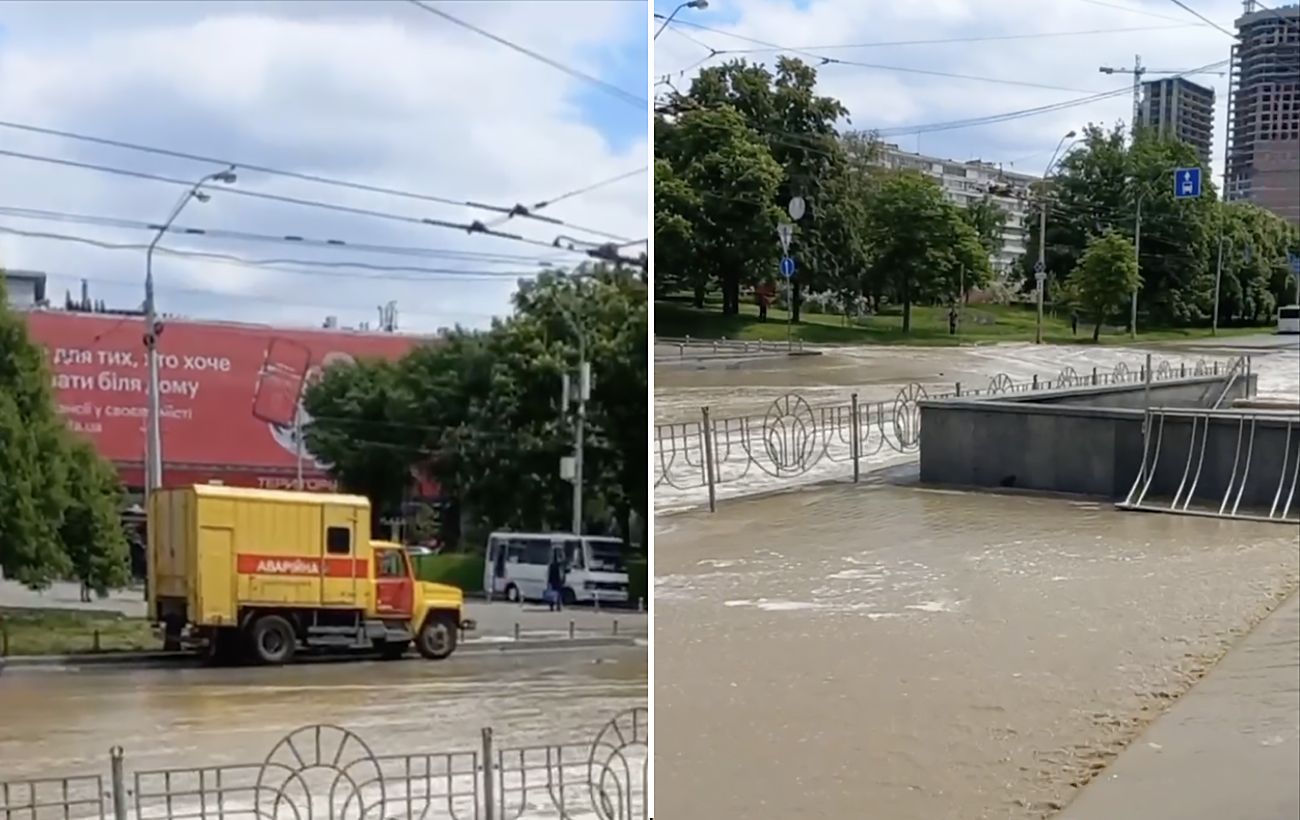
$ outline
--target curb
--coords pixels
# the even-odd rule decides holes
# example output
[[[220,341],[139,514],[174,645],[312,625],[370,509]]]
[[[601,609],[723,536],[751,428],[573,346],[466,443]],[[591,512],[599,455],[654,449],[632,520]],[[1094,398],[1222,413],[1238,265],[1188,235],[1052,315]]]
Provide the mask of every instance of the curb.
[[[140,669],[163,668],[190,668],[205,665],[201,656],[186,652],[160,652],[151,652],[32,656],[12,656],[0,659],[0,674],[7,668],[14,669],[72,670],[86,668],[125,668]],[[643,639],[633,635],[542,639],[472,640],[461,644],[452,657],[493,655],[535,651],[557,651],[636,647]],[[303,656],[296,664],[327,663],[366,660],[374,660],[375,656],[363,653],[319,656]],[[410,655],[403,660],[416,660],[416,655]]]

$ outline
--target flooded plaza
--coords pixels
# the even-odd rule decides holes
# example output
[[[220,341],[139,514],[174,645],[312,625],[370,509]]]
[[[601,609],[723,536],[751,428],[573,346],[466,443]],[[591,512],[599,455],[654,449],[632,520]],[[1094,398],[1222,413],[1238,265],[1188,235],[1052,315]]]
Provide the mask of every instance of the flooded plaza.
[[[1053,815],[1147,723],[1188,688],[1244,633],[1297,588],[1297,534],[1286,526],[1120,512],[1107,503],[941,491],[879,483],[866,486],[835,486],[727,502],[713,515],[696,511],[656,519],[656,796],[663,815],[680,818],[749,817],[1035,818]]]

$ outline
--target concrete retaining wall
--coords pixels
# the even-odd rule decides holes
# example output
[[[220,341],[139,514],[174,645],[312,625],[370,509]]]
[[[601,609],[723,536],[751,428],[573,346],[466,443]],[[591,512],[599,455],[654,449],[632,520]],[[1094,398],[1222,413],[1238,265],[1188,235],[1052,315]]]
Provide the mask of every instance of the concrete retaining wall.
[[[920,402],[920,480],[926,483],[983,487],[1005,487],[1123,499],[1132,485],[1143,459],[1142,421],[1148,396],[1143,384],[1075,388],[975,399],[956,398]],[[1233,449],[1228,449],[1226,466],[1222,450],[1235,444],[1236,427],[1226,417],[1211,424],[1209,445],[1196,496],[1206,498],[1221,496],[1231,473]],[[1285,422],[1274,419],[1258,425],[1256,447],[1276,453],[1279,463],[1273,466],[1257,454],[1256,476],[1248,480],[1243,503],[1273,502],[1286,427]],[[1191,419],[1168,419],[1163,451],[1151,487],[1151,495],[1174,494],[1187,459]],[[1153,407],[1198,407],[1216,400],[1224,388],[1224,378],[1212,376],[1152,384],[1149,399]],[[1236,379],[1224,402],[1254,394],[1255,379]],[[1293,439],[1300,437],[1300,429],[1293,431]]]

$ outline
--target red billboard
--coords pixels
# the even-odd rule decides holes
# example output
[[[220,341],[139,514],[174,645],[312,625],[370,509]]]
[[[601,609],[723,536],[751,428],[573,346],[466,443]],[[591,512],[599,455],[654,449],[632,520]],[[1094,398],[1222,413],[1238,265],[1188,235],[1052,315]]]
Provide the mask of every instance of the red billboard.
[[[299,447],[296,440],[297,421],[309,420],[300,405],[303,391],[328,365],[370,358],[397,359],[423,340],[415,336],[330,329],[282,329],[259,325],[169,319],[159,340],[164,483],[168,487],[216,480],[239,486],[289,488],[295,485]],[[30,336],[47,350],[59,410],[73,429],[89,437],[103,456],[115,463],[127,487],[143,487],[148,372],[141,317],[36,310],[26,315]],[[327,490],[334,486],[325,469],[304,450],[302,468],[306,489]]]

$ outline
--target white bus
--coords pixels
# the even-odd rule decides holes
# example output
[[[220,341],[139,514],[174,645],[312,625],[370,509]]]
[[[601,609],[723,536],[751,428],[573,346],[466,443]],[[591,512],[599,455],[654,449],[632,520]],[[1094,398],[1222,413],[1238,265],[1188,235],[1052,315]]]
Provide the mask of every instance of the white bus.
[[[1300,334],[1300,305],[1291,305],[1278,308],[1277,333],[1282,334]]]
[[[622,541],[615,538],[591,536],[579,537],[569,533],[526,533],[496,532],[489,536],[484,567],[484,589],[493,599],[503,597],[511,602],[543,600],[547,584],[548,568],[554,554],[562,556],[567,569],[563,597],[566,604],[595,602],[625,604],[629,601],[626,549]]]

